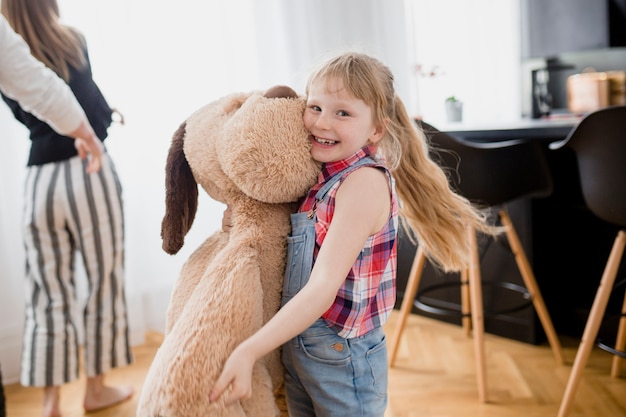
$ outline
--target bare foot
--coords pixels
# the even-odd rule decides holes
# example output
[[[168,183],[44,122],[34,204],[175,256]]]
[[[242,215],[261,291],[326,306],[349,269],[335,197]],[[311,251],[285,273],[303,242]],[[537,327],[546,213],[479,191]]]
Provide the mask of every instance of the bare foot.
[[[91,412],[116,405],[129,399],[134,394],[134,388],[131,386],[113,387],[105,386],[102,375],[88,379],[87,387],[83,405],[86,412]]]
[[[49,386],[44,388],[44,392],[43,411],[42,417],[60,417],[60,411],[59,407],[60,399],[60,388],[57,386]]]
[[[43,415],[41,416],[46,417],[61,417],[61,416],[58,410],[53,407],[44,406]]]

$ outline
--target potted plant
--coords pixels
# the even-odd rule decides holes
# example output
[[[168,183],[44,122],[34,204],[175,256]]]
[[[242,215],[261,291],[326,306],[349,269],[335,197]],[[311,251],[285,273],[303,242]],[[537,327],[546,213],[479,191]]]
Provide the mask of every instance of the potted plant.
[[[445,106],[446,118],[448,122],[461,122],[462,120],[463,106],[463,102],[461,101],[453,95],[446,98],[445,101]]]

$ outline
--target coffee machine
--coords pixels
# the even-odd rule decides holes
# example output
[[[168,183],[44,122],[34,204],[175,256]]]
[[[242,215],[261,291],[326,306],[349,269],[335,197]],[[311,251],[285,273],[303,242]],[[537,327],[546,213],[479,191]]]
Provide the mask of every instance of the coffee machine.
[[[566,87],[567,76],[571,74],[576,68],[576,66],[562,61],[558,58],[545,58],[545,66],[531,71],[531,91],[532,95],[531,100],[532,104],[531,109],[531,114],[532,118],[539,118],[547,116],[555,112],[561,112],[567,108]]]
[[[542,68],[538,69],[531,70],[532,84],[531,82],[532,100],[532,118],[536,119],[549,115],[552,107],[552,96],[549,90],[549,70],[546,68]]]

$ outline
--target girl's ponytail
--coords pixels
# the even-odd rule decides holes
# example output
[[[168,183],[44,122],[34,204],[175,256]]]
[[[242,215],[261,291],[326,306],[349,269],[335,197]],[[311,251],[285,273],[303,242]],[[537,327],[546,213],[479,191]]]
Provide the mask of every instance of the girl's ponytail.
[[[411,238],[417,238],[418,244],[422,245],[430,260],[445,271],[461,270],[469,264],[469,245],[467,228],[472,227],[478,231],[493,234],[497,232],[497,228],[488,226],[485,221],[486,215],[476,208],[466,199],[453,191],[443,168],[431,159],[429,144],[425,135],[408,115],[402,101],[396,96],[394,100],[394,117],[389,124],[389,131],[393,146],[385,148],[385,152],[396,156],[390,158],[392,163],[392,172],[396,181],[396,187],[400,202],[400,213],[403,218],[403,225]],[[395,152],[398,147],[402,153]],[[407,226],[414,234],[407,231]]]

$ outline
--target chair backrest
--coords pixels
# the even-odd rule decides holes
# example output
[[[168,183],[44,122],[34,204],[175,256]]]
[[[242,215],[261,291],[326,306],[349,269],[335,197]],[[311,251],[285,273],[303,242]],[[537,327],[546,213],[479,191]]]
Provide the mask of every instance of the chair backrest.
[[[599,218],[622,227],[626,227],[626,106],[614,106],[595,111],[586,115],[570,133],[565,140],[550,145],[550,149],[558,149],[564,146],[572,148],[575,152],[583,197],[587,206]]]
[[[546,158],[545,151],[540,143],[536,141],[517,140],[483,143],[471,142],[445,133],[422,121],[417,121],[419,125],[429,139],[434,150],[433,158],[448,172],[448,176],[453,188],[474,203],[489,207],[503,204],[524,197],[549,195],[552,191],[552,178]]]

